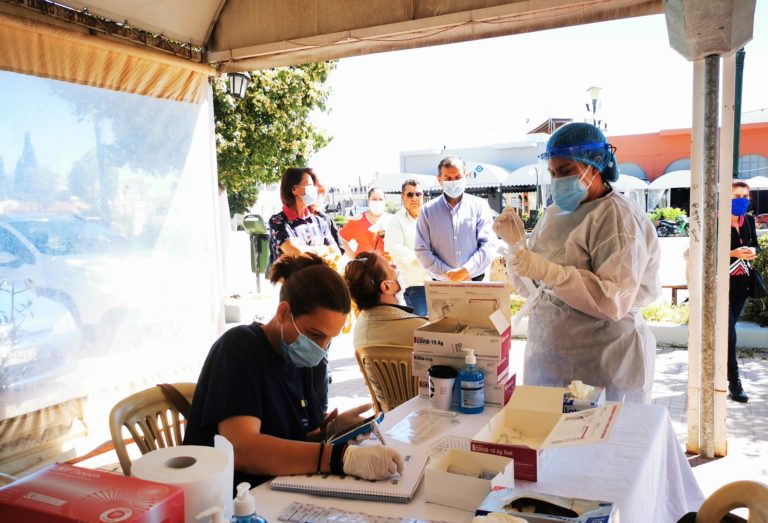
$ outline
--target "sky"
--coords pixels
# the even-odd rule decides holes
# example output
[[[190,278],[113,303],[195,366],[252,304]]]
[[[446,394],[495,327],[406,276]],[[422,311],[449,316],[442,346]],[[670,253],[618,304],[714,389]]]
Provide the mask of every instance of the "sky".
[[[377,172],[399,172],[400,151],[474,146],[523,140],[526,132],[553,116],[585,120],[589,86],[601,87],[597,116],[608,124],[608,136],[641,133],[690,127],[693,65],[670,47],[664,15],[644,17],[454,44],[341,59],[330,78],[329,114],[315,114],[314,121],[333,136],[333,141],[309,162],[326,184],[342,186],[372,179]],[[742,108],[744,112],[768,107],[768,0],[757,0],[753,39],[746,46]]]

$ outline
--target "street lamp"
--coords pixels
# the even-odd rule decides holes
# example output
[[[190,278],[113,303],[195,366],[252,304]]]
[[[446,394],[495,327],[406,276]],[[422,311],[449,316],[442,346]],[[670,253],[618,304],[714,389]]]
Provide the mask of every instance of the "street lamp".
[[[598,124],[596,117],[597,103],[599,95],[601,88],[594,86],[587,89],[588,93],[589,92],[592,104],[591,111],[592,113],[593,125],[597,126]],[[589,112],[589,105],[588,110]]]
[[[240,100],[244,99],[249,82],[250,84],[251,78],[247,72],[234,72],[228,74],[228,93],[236,100]]]

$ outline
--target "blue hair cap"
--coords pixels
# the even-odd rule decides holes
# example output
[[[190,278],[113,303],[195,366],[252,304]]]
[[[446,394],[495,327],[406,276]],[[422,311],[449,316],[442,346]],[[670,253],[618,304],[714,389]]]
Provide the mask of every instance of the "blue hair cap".
[[[546,151],[538,157],[545,160],[555,157],[565,158],[595,167],[601,174],[604,180],[614,183],[618,178],[618,168],[614,153],[615,149],[607,141],[606,137],[600,129],[592,124],[576,122],[567,124],[556,130],[549,139],[546,146]]]

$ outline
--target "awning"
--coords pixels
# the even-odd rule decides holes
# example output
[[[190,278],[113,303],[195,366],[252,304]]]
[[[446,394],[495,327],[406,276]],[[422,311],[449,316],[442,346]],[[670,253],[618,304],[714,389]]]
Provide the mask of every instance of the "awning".
[[[615,182],[611,182],[611,186],[619,190],[644,190],[649,188],[649,184],[642,180],[636,177],[630,175],[624,174],[619,174],[618,180]]]
[[[757,176],[750,178],[741,180],[748,184],[751,190],[768,189],[768,177],[764,176]]]
[[[538,170],[539,168],[537,163],[531,163],[518,168],[510,173],[503,182],[503,186],[536,186],[545,180],[540,180]]]
[[[690,188],[691,175],[690,170],[679,170],[667,173],[656,179],[647,186],[648,190],[658,190],[676,188]]]
[[[505,179],[509,176],[508,171],[501,167],[493,164],[472,162],[465,162],[467,181],[467,188],[475,188],[500,187]]]

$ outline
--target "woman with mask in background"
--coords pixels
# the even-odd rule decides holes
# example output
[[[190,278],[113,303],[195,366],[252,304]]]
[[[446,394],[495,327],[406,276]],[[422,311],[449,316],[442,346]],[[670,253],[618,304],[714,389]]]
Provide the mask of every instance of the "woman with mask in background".
[[[344,276],[353,300],[361,312],[354,326],[353,339],[353,346],[357,348],[366,345],[399,345],[407,347],[412,351],[414,330],[427,322],[426,318],[414,315],[412,308],[404,305],[402,294],[404,287],[395,268],[382,256],[372,251],[362,252],[345,267]]]
[[[730,268],[728,349],[727,366],[727,375],[729,383],[729,398],[738,402],[748,402],[748,397],[744,390],[740,379],[736,349],[737,336],[736,329],[736,324],[751,290],[751,276],[750,271],[755,270],[749,262],[755,259],[759,250],[754,217],[747,214],[750,202],[749,185],[743,181],[737,180],[732,182],[732,199]]]
[[[649,403],[654,373],[655,339],[642,318],[640,308],[653,302],[661,292],[658,276],[660,253],[656,232],[646,214],[633,201],[612,190],[610,183],[619,177],[614,150],[598,127],[584,123],[571,123],[560,128],[550,138],[541,159],[547,161],[552,180],[553,205],[549,206],[526,243],[522,222],[513,209],[508,208],[495,220],[494,231],[509,244],[508,270],[515,288],[534,302],[529,321],[523,378],[526,385],[563,387],[575,380],[605,388],[607,400]]]
[[[345,254],[351,258],[365,251],[374,251],[384,255],[384,234],[390,215],[385,212],[385,201],[383,189],[372,186],[368,192],[368,210],[353,218],[339,231],[345,250]]]
[[[272,216],[269,221],[270,237],[270,261],[272,262],[284,254],[295,255],[303,253],[312,253],[327,259],[335,259],[341,255],[324,217],[319,217],[312,213],[310,206],[316,203],[318,196],[317,177],[311,168],[301,168],[291,167],[284,171],[280,186],[280,193],[283,206],[282,211]]]
[[[276,313],[267,323],[236,326],[224,333],[211,348],[198,380],[183,444],[212,446],[216,433],[225,436],[234,446],[234,486],[245,480],[256,486],[273,476],[324,473],[351,475],[370,480],[383,479],[403,470],[403,461],[396,450],[381,445],[363,446],[332,445],[323,443],[325,437],[361,420],[360,415],[372,406],[367,404],[340,414],[335,411],[326,415],[321,405],[326,399],[314,387],[312,373],[323,358],[331,339],[339,334],[350,310],[350,294],[342,277],[314,254],[296,256],[284,255],[271,268],[270,281],[282,284]]]

